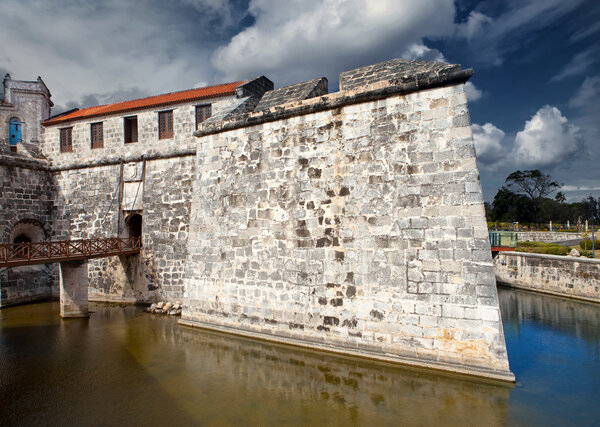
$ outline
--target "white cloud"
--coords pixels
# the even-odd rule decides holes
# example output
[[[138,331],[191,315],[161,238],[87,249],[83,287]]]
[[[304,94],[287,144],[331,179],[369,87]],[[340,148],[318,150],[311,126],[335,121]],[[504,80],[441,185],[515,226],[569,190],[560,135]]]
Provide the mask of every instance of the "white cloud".
[[[550,166],[563,162],[583,148],[579,128],[568,123],[568,119],[555,107],[547,105],[538,110],[534,116],[526,122],[523,130],[518,132],[515,138],[515,143],[512,156],[517,164],[532,166]]]
[[[483,92],[475,86],[472,82],[469,81],[465,83],[465,90],[468,101],[473,102],[477,101],[478,100],[483,96]]]
[[[469,15],[466,22],[457,25],[457,31],[458,35],[467,39],[470,40],[479,35],[483,32],[485,27],[489,27],[494,22],[493,19],[477,11],[472,11]]]
[[[560,72],[551,79],[551,81],[560,81],[566,78],[584,74],[594,63],[598,62],[598,57],[600,54],[600,50],[597,45],[576,54],[568,64],[564,66]]]
[[[505,132],[490,123],[485,123],[484,125],[480,125],[473,123],[472,127],[475,149],[478,161],[484,165],[488,166],[498,161],[502,155],[502,154],[507,152],[503,147],[502,142],[505,136]]]
[[[243,77],[266,74],[278,84],[293,83],[323,75],[336,79],[339,72],[359,66],[400,56],[406,52],[418,53],[419,46],[423,46],[421,54],[432,53],[423,45],[422,38],[449,35],[454,31],[454,4],[452,0],[424,0],[417,2],[406,0],[308,0],[296,1],[252,0],[249,9],[255,20],[254,24],[233,37],[230,42],[216,51],[212,59],[215,68],[224,74],[227,81]]]
[[[570,41],[574,42],[582,40],[600,31],[600,21],[598,21],[588,27],[582,28],[580,29],[571,36]]]
[[[201,80],[214,80],[214,71],[207,59],[212,49],[209,28],[203,28],[203,16],[192,7],[165,3],[159,8],[150,0],[131,2],[116,0],[107,0],[100,2],[84,2],[33,0],[1,0],[0,15],[4,18],[0,30],[0,38],[5,49],[0,55],[1,65],[10,69],[14,79],[34,80],[40,74],[49,87],[57,104],[80,103],[87,95],[109,93],[121,90],[152,94],[187,88]],[[208,40],[207,44],[195,44],[194,36]]]
[[[583,191],[600,191],[600,186],[583,186],[569,185],[565,185],[560,188],[560,191],[568,192]]]
[[[598,98],[600,95],[600,76],[593,76],[591,77],[586,77],[584,81],[581,86],[577,92],[569,101],[569,106],[575,108],[580,108],[585,107],[594,102],[598,102]]]
[[[430,48],[421,43],[415,43],[408,47],[401,56],[402,58],[406,59],[423,60],[428,61],[443,62],[447,62],[447,61],[443,54],[439,50]]]
[[[236,7],[231,0],[183,0],[183,3],[187,3],[195,7],[201,14],[208,14],[210,19],[215,19],[219,20],[222,27],[226,28],[238,25],[241,19],[245,16],[247,11],[245,9]]]

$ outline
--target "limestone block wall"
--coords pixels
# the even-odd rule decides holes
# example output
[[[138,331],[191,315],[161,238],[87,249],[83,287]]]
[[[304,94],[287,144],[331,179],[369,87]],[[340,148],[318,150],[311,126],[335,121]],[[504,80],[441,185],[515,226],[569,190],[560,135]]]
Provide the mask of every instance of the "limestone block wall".
[[[189,222],[194,161],[193,156],[146,161],[143,190],[139,196],[142,200],[141,210],[133,212],[121,210],[121,164],[65,170],[56,174],[58,187],[54,225],[56,237],[62,239],[81,239],[85,238],[121,236],[126,234],[126,222],[128,214],[139,213],[142,217],[143,252],[139,255],[124,257],[112,257],[88,260],[90,283],[89,296],[91,300],[129,302],[152,301],[159,299],[177,300],[183,298],[183,280],[184,266],[187,255],[186,245]]]
[[[185,263],[187,259],[187,242],[189,233],[191,202],[193,185],[195,157],[190,156],[153,161],[147,164],[144,192],[144,223],[143,227],[144,245],[144,256],[148,261],[152,260],[151,270],[155,275],[154,284],[160,287],[160,297],[172,301],[183,299]]]
[[[229,109],[236,101],[234,95],[220,98],[204,100],[142,110],[84,119],[69,123],[51,125],[44,128],[44,137],[43,152],[52,163],[53,167],[68,169],[84,164],[113,161],[127,157],[132,158],[179,151],[192,148],[195,142],[193,135],[195,128],[195,105],[211,103],[213,110],[213,114],[218,114],[222,111]],[[158,111],[173,110],[173,138],[158,140]],[[124,117],[137,116],[138,120],[138,142],[124,144]],[[91,149],[91,123],[103,122],[104,142],[104,147]],[[60,128],[72,127],[73,152],[60,153]]]
[[[120,164],[115,164],[104,166],[65,170],[55,173],[57,186],[53,229],[55,240],[72,239],[84,239],[96,237],[111,237],[118,234],[119,210],[119,194]]]
[[[494,266],[497,282],[511,286],[568,297],[600,302],[600,260],[591,259],[517,252],[500,252],[494,259]]]
[[[461,84],[355,103],[312,112],[308,104],[302,114],[267,120],[263,123],[210,134],[199,138],[193,194],[182,323],[359,355],[493,377],[511,378],[508,364],[465,93]],[[347,95],[333,94],[314,101],[321,104]]]
[[[51,233],[50,218],[52,213],[53,197],[53,183],[50,174],[42,168],[44,164],[33,162],[27,163],[23,161],[12,161],[8,156],[0,159],[0,242],[9,243],[11,232],[17,224],[24,221],[34,223],[47,233]]]

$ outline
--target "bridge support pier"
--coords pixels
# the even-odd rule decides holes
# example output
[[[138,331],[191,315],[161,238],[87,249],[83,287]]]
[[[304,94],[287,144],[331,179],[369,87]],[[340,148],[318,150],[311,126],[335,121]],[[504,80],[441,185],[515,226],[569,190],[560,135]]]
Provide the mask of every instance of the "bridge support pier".
[[[88,266],[87,261],[79,261],[75,262],[60,262],[60,280],[59,284],[60,292],[60,316],[64,318],[68,318],[89,317],[88,304]]]

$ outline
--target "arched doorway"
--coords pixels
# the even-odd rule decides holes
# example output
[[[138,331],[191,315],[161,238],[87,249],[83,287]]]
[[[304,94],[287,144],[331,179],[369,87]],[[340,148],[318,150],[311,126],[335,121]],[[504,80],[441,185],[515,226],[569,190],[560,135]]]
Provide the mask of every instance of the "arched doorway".
[[[127,233],[127,237],[139,239],[142,235],[142,216],[136,213],[131,215],[126,219]]]
[[[9,237],[9,241],[13,243],[41,242],[46,240],[46,233],[42,224],[38,221],[34,219],[24,219],[15,224],[10,233]]]

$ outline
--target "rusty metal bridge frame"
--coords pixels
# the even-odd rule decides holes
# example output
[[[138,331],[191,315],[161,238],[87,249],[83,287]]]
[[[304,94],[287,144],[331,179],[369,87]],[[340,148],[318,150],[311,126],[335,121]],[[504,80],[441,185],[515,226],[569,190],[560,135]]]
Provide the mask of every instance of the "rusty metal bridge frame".
[[[0,267],[11,267],[27,265],[53,263],[73,261],[80,261],[95,258],[120,255],[130,255],[139,253],[142,246],[141,237],[122,238],[114,237],[112,238],[102,238],[71,240],[0,244]]]

